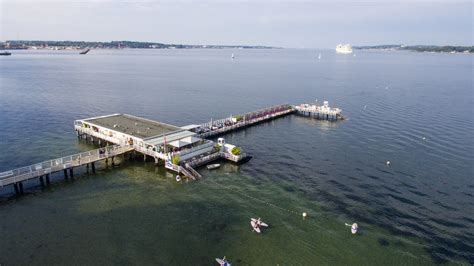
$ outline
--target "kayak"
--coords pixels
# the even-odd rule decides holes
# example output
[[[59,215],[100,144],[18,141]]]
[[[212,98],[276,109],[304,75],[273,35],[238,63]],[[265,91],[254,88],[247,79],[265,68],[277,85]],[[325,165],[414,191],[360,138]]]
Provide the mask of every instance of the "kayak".
[[[259,229],[256,225],[256,222],[255,221],[251,221],[250,223],[254,231],[257,231],[255,232],[260,233],[261,232],[260,227]]]
[[[219,258],[214,259],[222,266],[230,266],[231,264]]]
[[[268,227],[268,224],[264,223],[265,222],[260,221],[260,225],[266,227]],[[251,221],[256,222],[257,222],[258,219],[252,218],[251,217]]]

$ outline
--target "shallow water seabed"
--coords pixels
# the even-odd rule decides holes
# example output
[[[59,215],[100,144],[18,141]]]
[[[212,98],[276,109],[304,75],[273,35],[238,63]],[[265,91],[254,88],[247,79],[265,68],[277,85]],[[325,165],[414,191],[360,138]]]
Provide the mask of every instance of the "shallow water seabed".
[[[391,261],[395,263],[428,263],[431,259],[421,250],[421,244],[405,239],[397,239],[371,225],[360,224],[362,231],[357,235],[353,236],[343,222],[329,214],[324,215],[317,203],[307,201],[301,193],[291,193],[289,197],[281,197],[282,189],[270,180],[259,180],[257,187],[251,177],[229,174],[222,171],[205,174],[205,178],[198,182],[176,184],[171,177],[167,178],[162,174],[156,174],[151,164],[132,162],[119,168],[102,171],[97,175],[77,178],[75,182],[56,184],[51,190],[17,199],[3,206],[2,215],[2,235],[8,242],[1,241],[1,249],[7,251],[9,255],[5,263],[26,264],[54,264],[73,259],[76,263],[109,264],[126,262],[130,263],[181,264],[185,263],[208,264],[216,257],[225,255],[232,261],[244,264],[285,264],[289,263],[306,264],[316,262],[326,264],[342,263],[348,260],[361,264]],[[249,224],[249,217],[261,217],[271,226],[260,235],[253,233]],[[53,256],[42,256],[44,252],[57,249],[61,251]],[[297,212],[301,210],[308,212],[309,218],[305,220]],[[399,246],[392,250],[389,245]],[[276,205],[271,206],[261,201]]]

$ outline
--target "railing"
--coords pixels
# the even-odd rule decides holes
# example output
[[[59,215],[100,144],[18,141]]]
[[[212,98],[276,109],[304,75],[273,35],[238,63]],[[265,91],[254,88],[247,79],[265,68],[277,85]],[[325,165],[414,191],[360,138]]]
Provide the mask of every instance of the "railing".
[[[194,152],[200,150],[214,146],[214,142],[210,141],[206,141],[205,143],[198,146],[192,148],[179,151],[175,154],[177,154],[181,156]]]
[[[246,155],[245,153],[238,155],[234,155],[230,153],[224,152],[222,152],[220,153],[223,158],[236,162],[238,162],[244,158],[246,157]]]
[[[115,145],[107,147],[76,154],[63,157],[23,167],[0,173],[0,186],[3,186],[37,177],[43,175],[48,174],[72,167],[78,166],[115,156],[133,150],[133,146],[122,146]]]
[[[126,140],[125,139],[121,141],[119,138],[112,137],[102,133],[97,132],[90,128],[85,128],[81,126],[77,125],[75,125],[75,129],[82,133],[84,133],[112,143],[117,144],[124,144],[124,143]]]
[[[211,127],[210,131],[206,132],[200,134],[201,137],[208,137],[219,134],[236,129],[242,127],[260,122],[266,120],[286,114],[290,113],[294,111],[293,109],[288,108],[281,111],[276,112],[272,113],[267,113],[263,112],[261,116],[259,116],[249,119],[245,119],[241,121],[228,126],[224,126],[220,128],[212,130],[212,128]],[[244,116],[249,117],[248,113]],[[205,124],[204,124],[200,126],[207,125]]]

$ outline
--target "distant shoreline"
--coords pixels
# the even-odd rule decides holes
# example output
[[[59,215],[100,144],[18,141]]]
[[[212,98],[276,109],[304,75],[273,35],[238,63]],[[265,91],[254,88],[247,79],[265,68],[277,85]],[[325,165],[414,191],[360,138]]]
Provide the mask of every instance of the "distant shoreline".
[[[126,48],[145,49],[281,49],[281,47],[277,47],[256,45],[198,45],[176,44],[170,44],[151,42],[122,41],[100,42],[74,41],[50,41],[28,40],[8,40],[4,42],[0,42],[0,50],[38,49],[63,50],[72,50],[95,49],[122,49]]]
[[[401,45],[395,44],[397,45],[385,45],[363,46],[353,46],[353,49],[364,50],[382,50],[386,51],[387,50],[391,51],[396,50],[401,50],[419,52],[424,52],[447,53],[474,53],[474,46],[447,46],[425,45]]]

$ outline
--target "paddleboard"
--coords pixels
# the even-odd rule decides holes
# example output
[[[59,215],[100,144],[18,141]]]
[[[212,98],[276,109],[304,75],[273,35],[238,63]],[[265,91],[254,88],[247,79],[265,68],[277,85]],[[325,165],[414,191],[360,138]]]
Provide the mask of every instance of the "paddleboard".
[[[268,224],[264,223],[265,222],[260,221],[260,225],[263,226],[268,227]],[[251,217],[251,221],[256,222],[257,222],[258,219],[252,218]]]
[[[255,232],[260,233],[261,232],[260,228],[256,227],[256,222],[252,221],[250,223],[254,231],[257,231]]]
[[[230,266],[231,264],[219,258],[214,259],[222,266]]]

